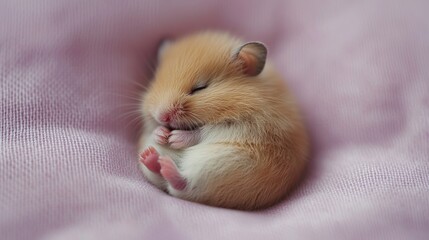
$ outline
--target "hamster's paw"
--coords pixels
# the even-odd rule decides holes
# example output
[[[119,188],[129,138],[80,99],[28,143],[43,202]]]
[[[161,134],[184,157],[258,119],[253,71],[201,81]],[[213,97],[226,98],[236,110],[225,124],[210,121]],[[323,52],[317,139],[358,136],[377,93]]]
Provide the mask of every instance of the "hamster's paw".
[[[171,133],[169,129],[163,126],[158,126],[153,132],[153,137],[156,143],[161,144],[159,145],[164,145],[168,143],[168,139]]]
[[[159,174],[161,169],[161,166],[159,162],[158,163],[159,158],[159,154],[155,149],[154,147],[150,146],[144,150],[140,155],[140,162],[146,166],[146,168],[155,173]]]
[[[160,174],[161,172],[161,174],[164,178],[174,189],[179,190],[179,191],[184,189],[187,185],[186,179],[180,174],[176,165],[173,160],[169,157],[165,156],[161,156],[160,158],[159,156],[159,163],[161,166]]]
[[[192,146],[198,143],[200,137],[200,133],[199,130],[193,130],[189,131],[181,130],[173,130],[168,138],[168,142],[171,148],[176,149],[181,149]]]

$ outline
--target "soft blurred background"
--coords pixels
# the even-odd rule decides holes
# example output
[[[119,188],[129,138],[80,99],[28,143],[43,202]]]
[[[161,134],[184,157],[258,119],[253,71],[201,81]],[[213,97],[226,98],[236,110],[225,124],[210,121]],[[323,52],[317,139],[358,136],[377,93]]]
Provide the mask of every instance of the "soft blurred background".
[[[0,0],[0,239],[425,239],[429,236],[429,35],[429,1],[372,0],[352,1],[293,1],[195,0],[189,1],[103,0]],[[176,37],[202,29],[227,30],[248,40],[264,41],[268,46],[270,58],[281,72],[297,99],[310,132],[313,148],[308,172],[305,179],[287,199],[270,209],[256,212],[245,212],[215,208],[179,200],[166,195],[146,182],[137,168],[136,137],[139,122],[133,111],[138,94],[150,79],[157,45],[163,37]]]

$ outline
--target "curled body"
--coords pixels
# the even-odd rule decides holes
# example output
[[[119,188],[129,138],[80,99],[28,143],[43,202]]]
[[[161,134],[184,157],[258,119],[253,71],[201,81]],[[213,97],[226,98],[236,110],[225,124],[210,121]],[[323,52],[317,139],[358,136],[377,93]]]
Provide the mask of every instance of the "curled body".
[[[309,147],[307,134],[297,107],[283,80],[270,63],[266,62],[267,50],[261,42],[245,42],[226,33],[218,32],[201,32],[170,42],[163,43],[159,51],[159,65],[147,92],[142,94],[141,110],[144,121],[144,130],[139,142],[140,158],[140,167],[147,179],[154,185],[172,195],[187,200],[221,207],[250,210],[268,207],[282,199],[294,186],[300,178],[306,165]]]

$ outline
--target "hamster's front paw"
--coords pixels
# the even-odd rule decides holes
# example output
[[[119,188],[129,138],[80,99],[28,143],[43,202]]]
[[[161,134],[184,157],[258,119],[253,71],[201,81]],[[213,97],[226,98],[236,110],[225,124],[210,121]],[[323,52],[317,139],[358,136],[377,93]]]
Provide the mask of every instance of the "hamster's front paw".
[[[184,131],[186,130],[174,130],[170,132],[170,136],[168,138],[168,142],[171,148],[176,149],[181,149],[195,145],[199,142],[200,138],[200,131],[198,130]]]
[[[158,126],[153,132],[153,134],[152,134],[155,141],[157,143],[161,145],[164,145],[168,143],[168,139],[171,133],[169,129],[163,126]]]

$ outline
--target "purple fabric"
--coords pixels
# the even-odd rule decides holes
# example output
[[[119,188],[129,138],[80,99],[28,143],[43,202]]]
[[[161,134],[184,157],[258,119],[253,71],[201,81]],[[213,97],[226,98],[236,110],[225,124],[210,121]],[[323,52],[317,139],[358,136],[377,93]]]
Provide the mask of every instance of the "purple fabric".
[[[317,239],[428,239],[429,233],[429,35],[429,1],[372,0],[354,1],[275,1],[152,1],[138,0],[132,1],[0,0],[0,7],[0,229],[1,239]],[[138,121],[130,111],[136,91],[147,82],[159,38],[179,35],[205,28],[225,29],[251,40],[261,40],[269,45],[269,56],[280,70],[299,101],[312,137],[313,149],[309,170],[304,182],[284,201],[272,208],[257,212],[246,212],[215,208],[188,202],[167,196],[146,182],[137,167],[135,126]]]

